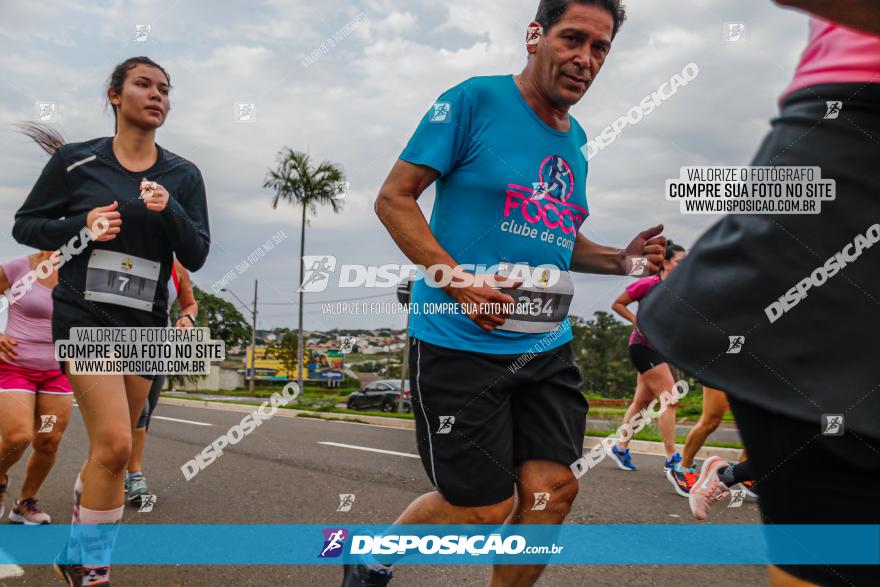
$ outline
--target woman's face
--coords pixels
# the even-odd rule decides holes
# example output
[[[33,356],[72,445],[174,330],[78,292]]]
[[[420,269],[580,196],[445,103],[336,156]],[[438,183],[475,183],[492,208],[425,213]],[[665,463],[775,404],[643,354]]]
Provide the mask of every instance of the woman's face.
[[[111,104],[117,108],[117,116],[124,119],[129,123],[140,128],[153,129],[160,127],[165,121],[170,108],[169,92],[170,88],[168,81],[164,73],[159,69],[150,65],[138,64],[128,71],[124,80],[121,94],[116,94],[112,89],[108,91]]]
[[[663,261],[663,267],[664,273],[668,274],[669,273],[678,266],[679,262],[685,258],[686,254],[687,253],[679,251],[674,254],[670,259]]]

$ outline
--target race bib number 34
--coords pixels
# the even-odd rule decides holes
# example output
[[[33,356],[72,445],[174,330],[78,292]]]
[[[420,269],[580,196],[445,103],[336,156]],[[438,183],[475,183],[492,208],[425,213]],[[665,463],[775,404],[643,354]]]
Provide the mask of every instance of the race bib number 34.
[[[85,299],[90,301],[112,304],[147,311],[152,311],[156,288],[158,283],[161,266],[158,262],[122,253],[102,250],[94,250],[90,257],[86,276]]]
[[[501,288],[501,292],[511,297],[514,301],[512,313],[498,329],[513,332],[534,334],[550,332],[557,329],[568,314],[573,297],[574,289],[570,274],[566,271],[556,269],[551,281],[547,272],[535,272],[532,267],[525,266],[526,273],[520,272],[521,275],[547,275],[546,279],[534,278],[517,288]]]

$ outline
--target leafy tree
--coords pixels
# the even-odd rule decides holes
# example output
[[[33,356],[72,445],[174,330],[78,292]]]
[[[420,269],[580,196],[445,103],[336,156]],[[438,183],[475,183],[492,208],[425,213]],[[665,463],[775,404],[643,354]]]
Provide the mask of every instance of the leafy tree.
[[[574,355],[584,379],[586,391],[612,398],[623,398],[632,396],[636,383],[636,371],[631,362],[628,350],[628,340],[632,327],[623,323],[607,312],[597,311],[593,319],[587,320],[577,316],[571,316]]]
[[[288,329],[284,329],[283,334],[268,344],[265,353],[266,358],[277,360],[281,362],[288,377],[291,377],[294,373],[297,362],[298,346],[298,342],[299,338],[297,333]]]
[[[244,318],[232,304],[220,298],[203,291],[194,286],[193,290],[199,309],[195,327],[210,327],[211,338],[217,340],[224,340],[227,351],[234,346],[240,346],[247,343],[250,339],[250,327]],[[168,375],[168,384],[173,387],[189,383],[195,383],[202,378],[198,375]],[[172,326],[180,317],[180,305],[176,300],[170,311]]]
[[[244,317],[232,303],[194,287],[194,293],[199,309],[196,326],[210,328],[212,339],[225,341],[226,348],[246,346],[250,343],[251,327]]]

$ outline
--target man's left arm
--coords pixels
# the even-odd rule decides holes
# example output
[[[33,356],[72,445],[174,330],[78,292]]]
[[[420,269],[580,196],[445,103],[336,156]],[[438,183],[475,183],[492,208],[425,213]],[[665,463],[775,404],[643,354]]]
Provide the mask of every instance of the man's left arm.
[[[571,271],[575,272],[599,274],[626,275],[630,274],[634,258],[647,258],[646,274],[653,274],[658,272],[665,257],[666,245],[666,238],[662,236],[663,225],[659,225],[642,232],[624,249],[607,246],[592,242],[580,233],[577,235],[571,261]]]

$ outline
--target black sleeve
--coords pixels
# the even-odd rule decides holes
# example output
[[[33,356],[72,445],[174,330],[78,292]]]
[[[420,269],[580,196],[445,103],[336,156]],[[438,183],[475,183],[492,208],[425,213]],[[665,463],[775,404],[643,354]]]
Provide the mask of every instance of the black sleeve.
[[[164,221],[165,230],[175,255],[182,265],[191,272],[195,272],[205,264],[210,246],[210,237],[205,185],[201,173],[195,170],[194,178],[185,194],[171,194],[166,208],[160,214]]]
[[[55,250],[68,241],[86,226],[88,211],[70,217],[66,217],[71,199],[64,160],[57,151],[51,158],[22,206],[16,213],[12,234],[14,239],[19,243],[42,250]]]

